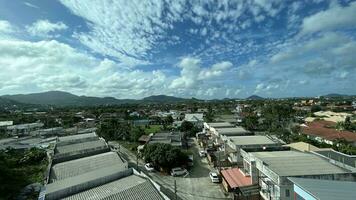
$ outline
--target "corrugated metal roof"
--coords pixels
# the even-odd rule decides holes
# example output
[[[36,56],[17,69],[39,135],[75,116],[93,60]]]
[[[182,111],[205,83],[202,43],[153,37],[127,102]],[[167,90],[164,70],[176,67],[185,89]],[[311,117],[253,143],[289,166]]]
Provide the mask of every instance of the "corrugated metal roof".
[[[289,178],[293,183],[301,188],[308,193],[313,196],[317,199],[328,200],[354,200],[356,197],[356,182],[337,181],[327,180],[310,179],[302,178]]]
[[[216,122],[212,123],[207,123],[209,127],[220,128],[236,127],[234,125],[228,122]]]
[[[348,173],[349,171],[341,168],[332,164],[326,160],[318,156],[309,153],[305,153],[293,151],[276,151],[274,152],[260,152],[250,153],[253,155],[262,161],[263,161],[266,166],[271,170],[280,176],[289,176],[310,175],[333,174]]]
[[[244,176],[239,169],[240,168],[229,168],[231,169],[222,170],[221,172],[223,177],[226,181],[229,184],[230,188],[234,188],[247,186],[252,185],[252,178],[249,176]]]
[[[149,181],[149,180],[144,179],[135,175],[132,175],[97,187],[96,187],[74,195],[73,195],[63,199],[68,200],[126,200],[163,200],[163,197],[159,193]]]
[[[82,151],[90,149],[93,149],[101,147],[106,147],[106,143],[104,141],[100,140],[95,140],[97,141],[92,141],[79,143],[67,145],[61,146],[57,146],[56,149],[57,154],[65,154],[74,152],[78,151]]]
[[[59,142],[64,142],[82,139],[87,138],[97,137],[96,133],[94,132],[90,133],[87,133],[74,135],[59,137],[58,140],[59,138]]]
[[[56,164],[52,167],[52,172],[51,177],[56,180],[56,181],[86,173],[94,170],[109,166],[116,165],[120,166],[120,164],[123,168],[126,166],[122,160],[117,154],[117,153],[112,152],[109,152],[105,153],[92,156],[74,160]]]

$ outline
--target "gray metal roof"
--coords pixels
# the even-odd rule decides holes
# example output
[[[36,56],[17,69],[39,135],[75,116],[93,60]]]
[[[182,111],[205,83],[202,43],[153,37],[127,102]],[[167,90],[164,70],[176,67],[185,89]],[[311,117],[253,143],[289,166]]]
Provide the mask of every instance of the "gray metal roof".
[[[322,150],[313,151],[315,152],[331,159],[345,164],[354,167],[356,167],[356,157],[354,154],[353,156],[344,154],[336,151],[334,150],[326,150],[322,149]]]
[[[276,151],[272,152],[260,152],[250,153],[259,159],[271,170],[280,176],[290,176],[311,175],[334,174],[347,173],[351,171],[343,169],[332,164],[326,160],[318,156],[309,153],[305,153],[293,151]]]
[[[251,145],[261,145],[278,144],[282,142],[275,138],[264,136],[257,136],[253,135],[255,136],[237,136],[229,137],[230,140],[236,145],[242,146],[243,144],[244,146]]]
[[[119,157],[117,153],[113,152],[106,152],[108,153],[104,153],[96,155],[83,158],[56,164],[52,166],[51,177],[53,179],[56,181],[86,173],[94,170],[113,165],[122,166],[123,169],[127,165],[125,165],[123,160]]]
[[[114,177],[116,173],[117,174],[124,171],[121,166],[117,165],[114,165],[102,168],[82,174],[75,176],[66,178],[46,185],[46,196],[51,195],[51,193],[56,193],[67,188],[76,188],[78,185],[87,183],[92,182],[101,178],[108,179],[110,179],[107,177]]]
[[[97,138],[97,136],[95,132],[91,132],[93,133],[89,133],[79,134],[74,135],[59,137],[58,140],[59,138],[59,142],[63,142],[72,141],[78,140],[86,138]]]
[[[236,127],[234,125],[228,122],[215,122],[211,123],[207,123],[209,127],[220,128]]]
[[[106,143],[104,141],[100,140],[95,140],[97,141],[92,141],[79,143],[67,145],[61,146],[57,146],[56,149],[56,154],[68,154],[82,151],[99,148],[103,148],[106,147]]]
[[[243,135],[249,133],[250,133],[250,132],[246,130],[242,127],[234,127],[230,128],[217,128],[216,131],[221,135]]]
[[[63,199],[68,200],[126,200],[163,200],[163,197],[159,193],[149,181],[149,180],[144,179],[135,175],[132,175],[97,187],[96,187],[74,195],[73,195]]]
[[[354,200],[356,197],[356,182],[337,181],[327,180],[312,179],[300,178],[296,178],[292,177],[294,178],[289,178],[292,182],[317,199],[328,200]]]

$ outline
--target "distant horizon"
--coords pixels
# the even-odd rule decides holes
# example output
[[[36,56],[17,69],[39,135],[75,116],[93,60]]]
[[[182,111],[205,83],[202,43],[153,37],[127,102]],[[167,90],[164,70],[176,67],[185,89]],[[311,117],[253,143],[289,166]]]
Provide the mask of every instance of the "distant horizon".
[[[38,94],[50,92],[58,92],[69,93],[76,96],[94,97],[101,98],[114,98],[119,100],[123,100],[127,99],[132,100],[141,100],[148,97],[157,96],[166,96],[179,98],[190,99],[194,98],[200,100],[211,100],[218,99],[216,100],[231,99],[246,99],[253,96],[258,96],[267,99],[271,99],[276,98],[274,99],[291,98],[315,98],[332,94],[342,95],[349,96],[356,96],[356,94],[347,94],[333,93],[329,93],[321,95],[313,96],[299,96],[279,97],[267,97],[259,95],[253,94],[250,95],[245,97],[239,97],[229,98],[227,97],[221,98],[203,99],[195,97],[186,97],[170,95],[162,94],[154,94],[140,98],[135,99],[127,98],[120,98],[109,96],[101,96],[83,95],[79,95],[71,92],[58,90],[53,90],[49,91],[37,92],[30,93],[26,93],[6,94],[0,94],[0,98],[1,97],[8,95],[21,95]]]
[[[267,98],[312,97],[333,93],[346,94],[355,94],[356,53],[356,1],[330,0],[299,1],[261,0],[241,1],[237,0],[215,1],[192,1],[188,0],[174,1],[157,0],[125,1],[108,1],[60,0],[56,1],[39,0],[35,1],[0,1],[0,94],[10,94],[33,93],[41,91],[62,90],[81,95],[102,97],[107,96],[123,99],[138,99],[155,94],[162,94],[179,97],[205,99],[244,98],[255,94]]]

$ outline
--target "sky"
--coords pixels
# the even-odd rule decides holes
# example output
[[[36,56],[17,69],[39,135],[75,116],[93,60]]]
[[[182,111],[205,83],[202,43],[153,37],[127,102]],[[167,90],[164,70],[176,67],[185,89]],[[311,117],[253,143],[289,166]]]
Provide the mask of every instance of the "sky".
[[[253,95],[273,97],[316,96],[332,93],[356,94],[356,1],[342,0],[219,0],[97,0],[0,0],[0,94],[12,94],[40,92],[54,90],[66,91],[79,95],[139,99],[147,96],[163,94],[189,98],[194,97],[204,99],[243,98]]]

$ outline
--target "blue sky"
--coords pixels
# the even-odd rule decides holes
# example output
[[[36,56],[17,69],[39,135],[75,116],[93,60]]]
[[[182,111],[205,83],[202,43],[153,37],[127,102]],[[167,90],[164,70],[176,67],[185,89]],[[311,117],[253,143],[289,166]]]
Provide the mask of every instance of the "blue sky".
[[[339,1],[307,0],[303,1],[277,0],[225,0],[217,1],[203,0],[154,0],[150,1],[136,0],[129,1],[77,0],[18,0],[12,1],[0,0],[0,94],[30,93],[52,90],[62,90],[81,95],[100,96],[113,96],[119,98],[140,98],[151,95],[163,94],[184,97],[194,97],[206,99],[221,98],[242,98],[255,94],[267,97],[316,96],[330,93],[356,94],[356,33],[356,1]]]

